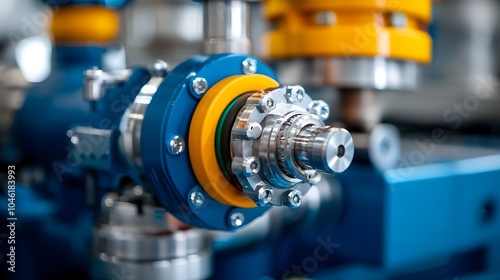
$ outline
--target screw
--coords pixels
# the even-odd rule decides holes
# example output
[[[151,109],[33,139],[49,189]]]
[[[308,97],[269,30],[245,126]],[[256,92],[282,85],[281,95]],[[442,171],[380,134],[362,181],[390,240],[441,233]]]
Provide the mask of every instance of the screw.
[[[265,95],[261,98],[260,103],[258,107],[259,111],[264,112],[268,112],[276,108],[276,104],[275,100],[272,97]]]
[[[336,15],[334,12],[330,11],[320,11],[315,14],[315,18],[316,24],[326,26],[328,26],[336,24]]]
[[[302,101],[304,97],[305,90],[300,86],[290,86],[286,88],[286,92],[285,96],[287,99],[289,103],[298,103]]]
[[[185,147],[185,143],[183,139],[176,135],[177,136],[172,137],[172,138],[169,142],[169,148],[171,153],[176,154],[174,155],[180,154],[184,151]]]
[[[191,192],[190,197],[192,204],[198,207],[202,205],[203,204],[205,199],[204,194],[199,191],[195,190]]]
[[[297,89],[296,96],[297,99],[300,103],[303,99],[304,95],[303,90],[299,89],[298,91]]]
[[[102,201],[103,205],[107,207],[107,208],[111,208],[114,204],[114,202],[119,200],[119,199],[118,195],[114,192],[109,192],[111,193],[107,193],[103,196]]]
[[[243,160],[243,167],[245,171],[245,175],[248,176],[252,176],[256,174],[260,171],[260,164],[259,160],[255,157],[248,157]]]
[[[96,79],[100,78],[104,75],[104,71],[100,70],[97,66],[94,66],[88,69],[89,70],[84,71],[84,76],[87,78],[92,79]]]
[[[403,28],[407,26],[407,18],[405,14],[403,13],[393,13],[391,16],[390,21],[392,26],[397,27]]]
[[[245,126],[246,132],[246,136],[251,140],[257,139],[261,135],[262,131],[262,128],[260,124],[256,122],[251,122]]]
[[[300,191],[296,190],[293,190],[289,192],[287,196],[287,205],[292,209],[296,209],[301,206],[302,200],[302,195]]]
[[[74,136],[71,136],[70,140],[72,144],[77,145],[78,145],[79,141],[79,137],[76,135],[72,135]]]
[[[132,192],[135,194],[133,195],[140,196],[144,193],[144,192],[142,187],[138,185],[137,185],[133,187]]]
[[[321,174],[319,173],[315,170],[310,170],[307,174],[307,179],[309,183],[309,184],[313,184],[313,185],[318,183],[321,179]]]
[[[154,63],[153,67],[153,71],[155,76],[160,77],[164,77],[167,75],[168,65],[165,61],[162,60],[158,60]]]
[[[242,68],[244,73],[247,74],[255,74],[257,71],[257,62],[255,59],[251,58],[246,58],[242,63]]]
[[[329,117],[330,111],[329,107],[327,103],[321,100],[316,100],[312,102],[309,104],[308,109],[309,112],[318,116],[323,120],[325,120]]]
[[[243,214],[239,212],[234,212],[236,213],[231,214],[230,218],[230,222],[233,227],[241,227],[239,226],[243,225],[245,219]]]
[[[272,200],[272,198],[274,194],[274,190],[266,186],[261,186],[258,190],[258,198],[261,205],[268,205]]]
[[[195,77],[197,78],[193,79],[192,86],[193,89],[196,94],[200,95],[204,94],[207,90],[208,88],[208,84],[206,79],[201,77]]]

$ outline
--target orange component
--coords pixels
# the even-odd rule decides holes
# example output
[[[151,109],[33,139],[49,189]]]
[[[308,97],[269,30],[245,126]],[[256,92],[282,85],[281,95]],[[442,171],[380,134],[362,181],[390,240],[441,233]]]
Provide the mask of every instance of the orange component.
[[[50,27],[50,30],[56,43],[59,44],[68,44],[95,43],[102,44],[109,43],[116,39],[119,33],[119,26],[120,22],[118,13],[115,10],[101,6],[63,6],[55,9]]]
[[[427,63],[431,60],[431,52],[432,44],[430,36],[425,30],[431,18],[431,0],[360,0],[352,1],[330,0],[265,0],[265,15],[277,28],[266,35],[267,47],[265,51],[267,56],[274,59],[306,57],[331,56],[353,57],[382,56],[395,59],[410,60]],[[400,23],[395,22],[394,17],[399,17]]]

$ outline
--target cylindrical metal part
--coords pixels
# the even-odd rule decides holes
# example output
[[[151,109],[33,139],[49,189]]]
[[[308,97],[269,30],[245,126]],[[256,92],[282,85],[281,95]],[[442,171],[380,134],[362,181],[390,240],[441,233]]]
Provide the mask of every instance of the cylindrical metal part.
[[[231,133],[231,147],[232,157],[231,171],[237,178],[245,195],[255,201],[257,205],[286,205],[294,209],[302,205],[302,198],[312,186],[318,183],[321,178],[321,172],[332,173],[345,171],[352,161],[354,154],[354,144],[350,133],[345,129],[326,126],[323,120],[328,117],[329,109],[326,103],[311,99],[300,85],[272,88],[252,94],[246,101],[246,105],[241,108],[237,118],[233,122]],[[251,133],[256,126],[260,130],[255,134]],[[254,162],[256,167],[252,168]]]
[[[84,72],[85,79],[84,82],[84,96],[85,100],[90,101],[96,101],[100,99],[104,93],[105,89],[105,77],[106,73],[96,67],[88,70]]]
[[[347,128],[362,131],[370,131],[378,124],[379,124],[382,118],[382,110],[375,91],[367,89],[340,89],[342,109],[342,120]]]
[[[305,168],[310,168],[329,173],[334,172],[343,172],[350,164],[354,155],[354,145],[353,140],[349,132],[345,129],[332,127],[317,127],[313,126],[302,129],[296,138],[294,151],[296,161]]]
[[[120,125],[120,130],[121,134],[119,143],[121,151],[127,160],[130,166],[133,166],[141,170],[143,165],[140,146],[141,140],[141,130],[145,112],[153,96],[164,79],[161,77],[152,77],[148,83],[144,85],[132,104],[128,107],[123,116]]]
[[[394,125],[386,124],[380,124],[367,133],[351,133],[355,144],[356,154],[353,161],[362,162],[367,162],[371,164],[379,170],[386,170],[396,167],[401,157],[401,147],[399,131]]]
[[[157,207],[146,199],[139,205],[122,201],[116,201],[118,196],[107,195],[103,200],[103,217],[105,222],[99,225],[94,231],[94,246],[98,263],[102,268],[103,277],[110,279],[115,277],[118,272],[126,273],[138,279],[205,279],[210,276],[212,268],[212,253],[210,237],[206,231],[199,229],[178,229],[174,230],[169,225],[170,221],[164,209]],[[141,190],[134,188],[130,191],[139,194]]]
[[[212,54],[229,52],[240,53],[251,53],[251,45],[249,27],[249,7],[247,1],[241,0],[212,0],[204,2],[204,52],[207,54]]]

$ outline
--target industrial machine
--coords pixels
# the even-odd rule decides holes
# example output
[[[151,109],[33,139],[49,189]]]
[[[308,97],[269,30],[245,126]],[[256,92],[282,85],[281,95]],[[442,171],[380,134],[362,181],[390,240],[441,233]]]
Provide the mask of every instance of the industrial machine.
[[[497,207],[500,200],[500,159],[498,74],[492,64],[476,63],[463,73],[430,62],[449,63],[460,59],[446,53],[469,47],[472,61],[498,58],[489,44],[497,47],[500,23],[494,20],[500,4],[492,0],[435,2],[429,1],[245,0],[134,0],[44,0],[35,8],[36,34],[5,30],[4,56],[4,73],[0,79],[0,117],[1,217],[5,224],[0,233],[2,279],[374,279],[500,279],[500,220]],[[455,39],[455,46],[443,39],[447,31],[459,33],[469,30],[471,37]],[[480,19],[448,16],[459,12],[485,15]],[[464,19],[460,28],[452,29],[458,18]],[[46,26],[50,35],[39,32]]]

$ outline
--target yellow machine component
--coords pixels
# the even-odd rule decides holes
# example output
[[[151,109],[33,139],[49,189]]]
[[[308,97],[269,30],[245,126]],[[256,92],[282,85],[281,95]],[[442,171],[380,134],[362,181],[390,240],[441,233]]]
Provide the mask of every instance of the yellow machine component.
[[[279,86],[278,82],[267,76],[256,74],[250,75],[242,75],[229,77],[212,86],[201,100],[196,109],[190,125],[189,138],[189,150],[192,166],[195,174],[202,188],[213,198],[221,203],[244,208],[249,208],[256,207],[255,202],[244,196],[241,190],[231,184],[226,178],[220,169],[217,161],[215,149],[215,136],[219,118],[230,103],[239,96],[245,93]]]
[[[93,43],[103,44],[111,42],[118,36],[120,22],[118,12],[112,9],[100,6],[66,6],[64,7],[59,7],[54,12],[50,28],[50,30],[56,43],[68,44]]]
[[[267,34],[267,56],[274,59],[305,57],[329,57],[333,56],[350,57],[362,57],[381,56],[394,59],[411,60],[427,64],[431,59],[431,39],[426,30],[431,18],[431,0],[355,0],[351,1],[331,0],[265,0],[265,16],[277,28]]]

